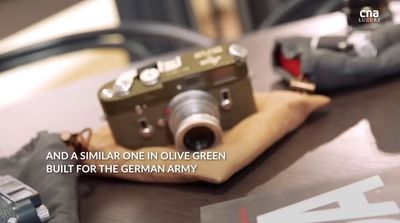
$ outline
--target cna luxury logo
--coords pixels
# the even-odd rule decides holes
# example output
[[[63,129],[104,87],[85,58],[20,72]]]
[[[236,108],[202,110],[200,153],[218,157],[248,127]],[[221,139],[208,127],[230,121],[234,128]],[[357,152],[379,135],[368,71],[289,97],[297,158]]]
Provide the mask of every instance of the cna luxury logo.
[[[380,23],[380,14],[379,10],[368,8],[370,7],[366,7],[361,10],[360,11],[359,18],[359,22],[362,23]]]

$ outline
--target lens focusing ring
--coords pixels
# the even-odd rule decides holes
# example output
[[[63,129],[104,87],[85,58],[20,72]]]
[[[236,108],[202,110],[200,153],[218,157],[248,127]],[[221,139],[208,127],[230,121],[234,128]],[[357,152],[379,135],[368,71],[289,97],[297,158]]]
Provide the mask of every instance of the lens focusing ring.
[[[220,125],[220,114],[217,100],[213,96],[206,92],[198,90],[191,90],[179,94],[172,99],[169,105],[171,112],[168,122],[171,132],[173,133],[176,147],[180,150],[188,149],[191,150],[199,150],[215,146],[222,141],[222,129]]]

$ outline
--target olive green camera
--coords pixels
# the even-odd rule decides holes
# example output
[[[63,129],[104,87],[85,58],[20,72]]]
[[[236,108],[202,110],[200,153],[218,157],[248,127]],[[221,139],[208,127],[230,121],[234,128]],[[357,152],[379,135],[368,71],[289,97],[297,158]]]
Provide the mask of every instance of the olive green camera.
[[[242,46],[235,44],[222,45],[200,50],[155,63],[138,69],[132,69],[121,74],[116,80],[106,84],[98,91],[98,96],[115,139],[118,144],[131,149],[153,146],[164,146],[174,144],[178,150],[201,150],[215,146],[222,142],[223,131],[231,128],[243,119],[256,111],[251,84],[246,63],[247,50]]]

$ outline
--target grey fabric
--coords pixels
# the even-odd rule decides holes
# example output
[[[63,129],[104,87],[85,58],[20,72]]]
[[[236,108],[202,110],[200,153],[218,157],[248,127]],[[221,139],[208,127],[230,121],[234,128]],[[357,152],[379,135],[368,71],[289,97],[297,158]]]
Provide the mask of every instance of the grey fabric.
[[[285,56],[287,58],[292,59],[300,55],[302,55],[306,53],[309,53],[311,47],[310,46],[310,38],[306,37],[293,37],[291,38],[283,39],[278,42],[278,46],[280,50]]]
[[[79,223],[78,215],[77,174],[46,174],[46,164],[74,164],[74,162],[69,160],[65,161],[46,161],[46,156],[48,152],[68,152],[68,147],[65,145],[57,134],[50,134],[46,132],[40,132],[38,136],[25,146],[16,154],[12,157],[0,159],[0,175],[12,175],[39,192],[43,203],[49,208],[52,218],[48,223]]]
[[[400,74],[400,26],[389,25],[377,30],[372,33],[371,38],[372,42],[378,50],[378,56],[373,58],[366,58],[354,56],[341,52],[320,49],[315,51],[303,54],[301,58],[302,64],[302,71],[309,75],[310,80],[314,82],[319,90],[328,90],[343,87],[353,86],[368,83],[386,76]]]
[[[341,52],[325,49],[311,50],[309,38],[291,38],[278,41],[282,53],[287,57],[292,58],[296,56],[300,56],[302,72],[307,75],[310,80],[316,84],[318,90],[330,90],[345,87],[355,86],[365,84],[392,75],[400,75],[400,25],[389,24],[381,27],[371,33],[371,40],[378,51],[377,57],[370,58],[354,56],[354,53],[346,52]]]

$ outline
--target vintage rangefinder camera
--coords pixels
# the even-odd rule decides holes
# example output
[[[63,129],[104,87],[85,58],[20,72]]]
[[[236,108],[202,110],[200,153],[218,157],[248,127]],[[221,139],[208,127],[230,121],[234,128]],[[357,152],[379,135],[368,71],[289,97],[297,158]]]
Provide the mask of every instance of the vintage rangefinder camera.
[[[185,54],[138,69],[134,69],[123,73],[115,80],[103,86],[99,91],[98,96],[115,139],[118,144],[131,149],[152,146],[162,146],[174,144],[178,150],[200,150],[212,147],[221,143],[223,131],[232,127],[243,119],[256,111],[251,84],[246,63],[247,50],[239,45],[234,44],[230,45],[222,45]]]
[[[42,203],[38,192],[26,185],[21,182],[10,176],[0,176],[0,223],[40,223],[45,222],[49,220],[50,216],[48,209]]]

